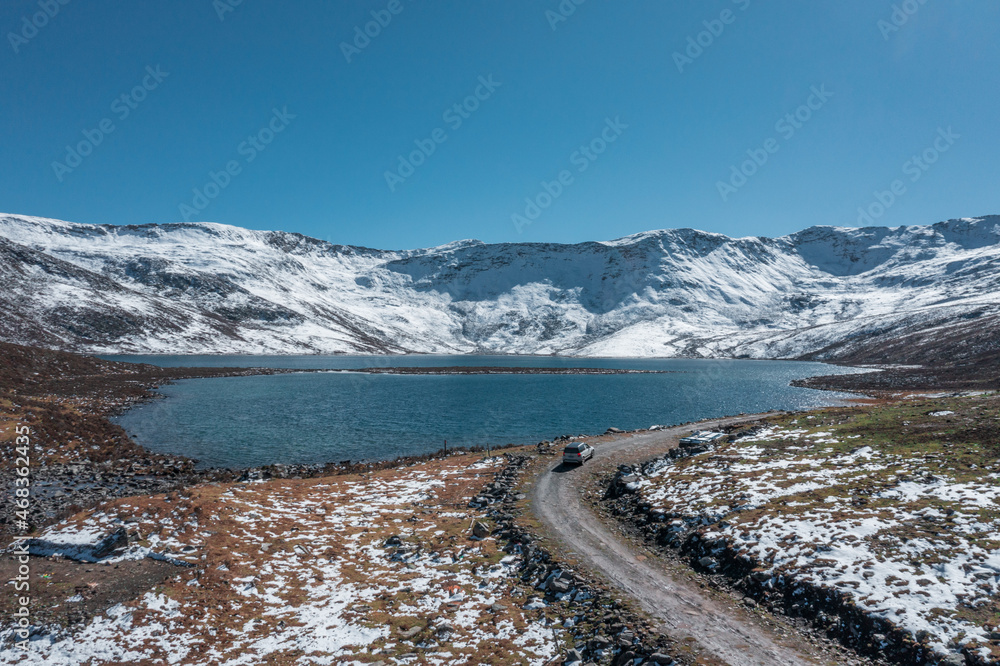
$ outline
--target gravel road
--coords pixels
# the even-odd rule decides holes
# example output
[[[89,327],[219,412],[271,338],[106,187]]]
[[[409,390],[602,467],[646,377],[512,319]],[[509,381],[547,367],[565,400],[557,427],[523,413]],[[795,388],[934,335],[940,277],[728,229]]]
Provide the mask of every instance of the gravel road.
[[[628,542],[606,525],[588,506],[583,496],[584,485],[596,475],[613,470],[620,464],[644,460],[661,455],[691,431],[691,425],[620,438],[595,445],[596,452],[593,460],[578,468],[554,464],[540,476],[531,494],[533,510],[548,532],[564,550],[576,555],[582,564],[596,570],[641,604],[646,611],[662,622],[661,631],[678,641],[696,642],[702,651],[731,666],[794,666],[841,663],[818,653],[817,648],[796,637],[778,636],[749,612],[726,603],[720,595],[711,594],[689,579],[670,572],[668,564],[638,554]],[[723,419],[701,423],[698,428],[709,429],[759,418],[754,416]]]

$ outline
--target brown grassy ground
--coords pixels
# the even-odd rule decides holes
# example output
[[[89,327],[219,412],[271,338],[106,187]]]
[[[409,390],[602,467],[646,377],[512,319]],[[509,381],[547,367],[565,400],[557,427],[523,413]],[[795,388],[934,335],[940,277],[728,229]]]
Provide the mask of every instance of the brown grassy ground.
[[[195,565],[162,577],[160,564],[121,563],[130,573],[142,565],[154,571],[135,585],[157,584],[151,592],[109,611],[112,615],[131,614],[127,624],[100,617],[71,642],[56,642],[42,656],[67,649],[82,658],[99,646],[113,656],[90,663],[123,663],[129,645],[131,663],[151,663],[182,655],[182,663],[218,663],[238,655],[248,655],[255,664],[350,658],[361,664],[408,655],[436,655],[444,663],[462,663],[469,658],[484,664],[529,664],[552,655],[561,644],[559,625],[567,618],[558,605],[536,610],[522,610],[531,591],[520,588],[508,575],[508,558],[494,539],[474,540],[469,529],[478,512],[466,506],[503,460],[461,455],[400,469],[316,479],[201,485],[174,494],[114,500],[96,511],[83,512],[58,527],[64,531],[87,526],[124,526],[139,537],[134,549],[147,548]],[[54,616],[79,603],[65,600],[85,580],[52,576],[44,590]],[[82,568],[87,574],[119,572],[99,565],[58,565]],[[392,536],[400,537],[400,546],[384,547]],[[109,590],[105,601],[120,600]],[[413,635],[403,632],[420,626]]]

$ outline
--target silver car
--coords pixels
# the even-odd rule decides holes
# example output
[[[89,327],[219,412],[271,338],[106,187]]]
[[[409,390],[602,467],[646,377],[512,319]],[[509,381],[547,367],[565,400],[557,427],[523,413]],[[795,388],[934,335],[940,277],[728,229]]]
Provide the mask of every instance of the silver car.
[[[582,464],[587,460],[593,457],[595,449],[588,444],[581,442],[569,443],[564,449],[563,458],[563,464]]]

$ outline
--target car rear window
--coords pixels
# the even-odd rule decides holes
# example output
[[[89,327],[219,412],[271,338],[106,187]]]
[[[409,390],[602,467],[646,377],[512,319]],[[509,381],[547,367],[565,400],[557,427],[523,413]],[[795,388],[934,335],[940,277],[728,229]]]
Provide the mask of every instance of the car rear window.
[[[575,453],[579,451],[582,447],[582,446],[578,444],[572,444],[565,447],[564,452],[568,452]]]

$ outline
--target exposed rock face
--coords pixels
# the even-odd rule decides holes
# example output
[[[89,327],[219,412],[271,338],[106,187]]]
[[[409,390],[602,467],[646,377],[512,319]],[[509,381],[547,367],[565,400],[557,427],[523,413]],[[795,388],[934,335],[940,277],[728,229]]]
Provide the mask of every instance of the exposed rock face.
[[[313,353],[482,352],[619,356],[798,358],[868,362],[924,363],[940,359],[943,345],[957,361],[997,351],[1000,304],[1000,217],[952,220],[931,226],[859,229],[815,227],[781,238],[734,238],[687,229],[648,232],[613,241],[574,244],[458,242],[427,250],[391,251],[336,245],[290,233],[253,231],[214,223],[128,226],[86,225],[0,214],[0,340],[91,352]]]

